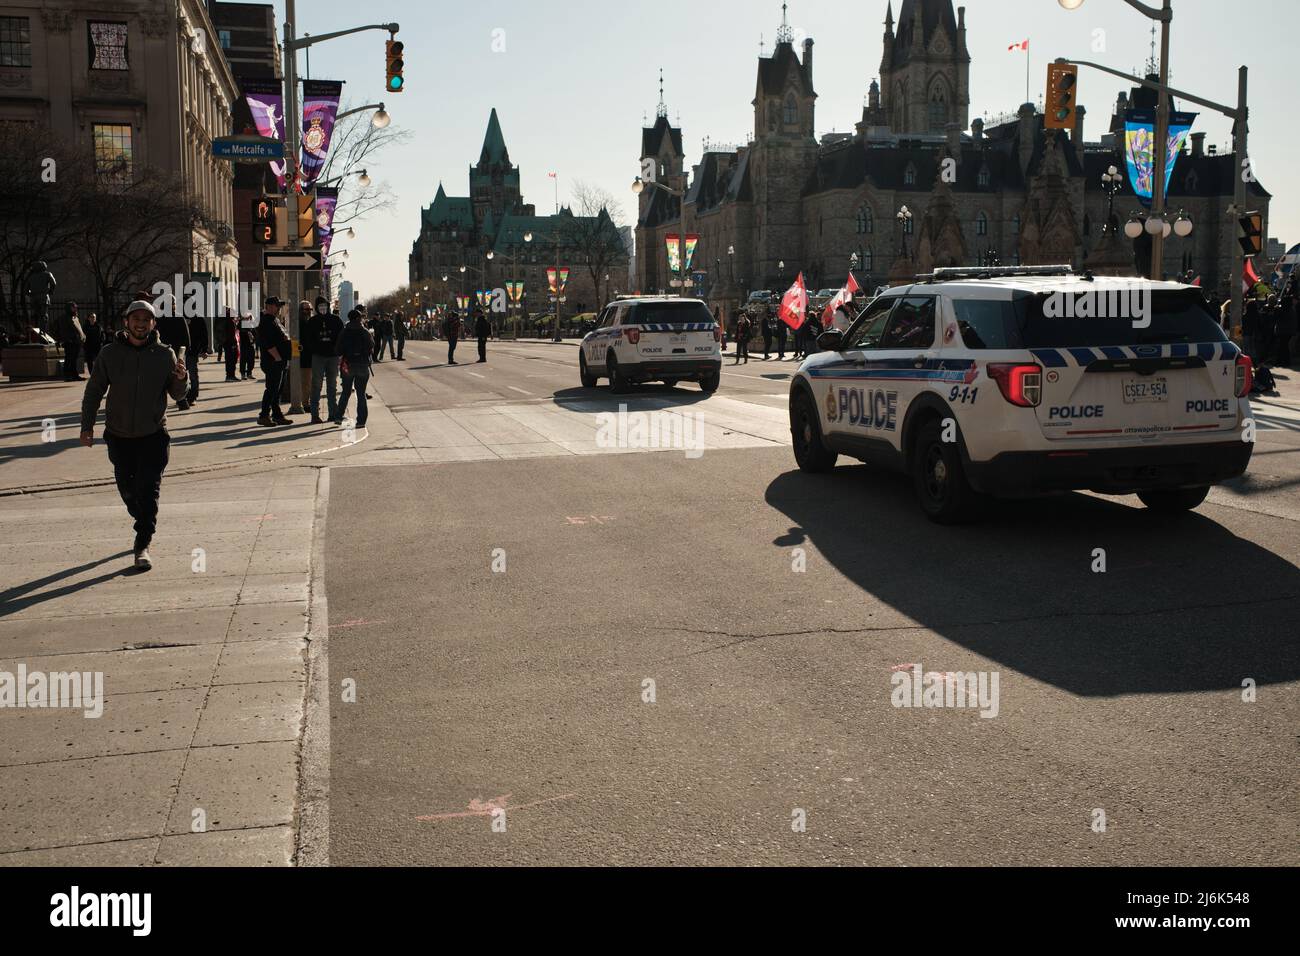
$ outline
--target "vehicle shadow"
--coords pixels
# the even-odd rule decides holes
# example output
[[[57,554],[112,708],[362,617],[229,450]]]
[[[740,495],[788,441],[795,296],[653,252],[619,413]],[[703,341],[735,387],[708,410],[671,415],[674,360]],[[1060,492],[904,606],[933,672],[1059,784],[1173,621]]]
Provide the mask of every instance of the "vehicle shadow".
[[[773,543],[784,549],[807,543],[857,586],[944,638],[1025,675],[1082,696],[1240,690],[1247,679],[1259,686],[1300,680],[1300,644],[1290,623],[1300,594],[1300,568],[1198,513],[1170,517],[1087,495],[992,503],[979,523],[957,527],[932,525],[918,510],[907,478],[858,466],[819,476],[790,471],[768,485],[766,503],[789,517],[793,527]],[[1105,573],[1093,571],[1104,551]]]
[[[661,410],[666,408],[693,405],[705,401],[711,397],[692,384],[681,384],[671,388],[658,384],[649,384],[630,388],[626,393],[619,395],[613,394],[607,387],[599,386],[592,388],[577,387],[558,390],[552,394],[553,403],[563,406],[581,405],[583,411],[610,411],[617,412],[622,405],[628,406],[629,410]]]

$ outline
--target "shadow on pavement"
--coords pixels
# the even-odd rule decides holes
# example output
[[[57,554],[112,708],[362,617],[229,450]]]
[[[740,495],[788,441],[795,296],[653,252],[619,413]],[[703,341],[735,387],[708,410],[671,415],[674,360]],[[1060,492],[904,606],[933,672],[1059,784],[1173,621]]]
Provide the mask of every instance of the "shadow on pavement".
[[[960,527],[935,526],[920,513],[907,478],[861,467],[844,467],[829,475],[783,474],[768,485],[766,503],[789,517],[794,527],[772,544],[786,549],[807,543],[857,586],[942,637],[1030,677],[1082,696],[1239,690],[1247,678],[1260,686],[1300,680],[1300,642],[1295,639],[1294,610],[1300,597],[1300,568],[1199,513],[1169,517],[1086,495],[993,504],[979,523]],[[1093,573],[1094,549],[1105,549],[1107,573]]]
[[[70,595],[127,574],[134,569],[128,568],[108,573],[33,596],[32,592],[60,580],[77,575],[115,560],[131,556],[133,552],[128,550],[17,586],[0,593],[0,617],[12,615],[33,606]]]
[[[594,388],[574,387],[553,392],[552,399],[556,405],[574,402],[600,405],[602,410],[618,412],[620,405],[628,405],[631,410],[663,410],[665,401],[670,406],[686,406],[706,401],[712,395],[701,391],[696,386],[680,384],[670,388],[657,383],[629,388],[629,392],[619,395],[611,393],[607,387],[598,386]],[[633,407],[638,401],[647,402],[652,400],[657,404],[643,409]]]

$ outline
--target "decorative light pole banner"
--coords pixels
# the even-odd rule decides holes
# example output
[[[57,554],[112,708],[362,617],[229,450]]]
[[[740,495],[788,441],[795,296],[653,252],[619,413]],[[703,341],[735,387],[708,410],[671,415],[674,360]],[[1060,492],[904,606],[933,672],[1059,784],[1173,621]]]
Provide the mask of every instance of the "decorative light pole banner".
[[[570,273],[570,269],[566,267],[562,267],[559,272],[559,292],[562,296],[565,293]]]
[[[325,164],[334,129],[343,83],[338,81],[303,80],[303,116],[301,178],[303,191],[308,190],[318,178]]]
[[[253,118],[258,135],[283,141],[285,132],[283,102],[283,90],[280,82],[272,79],[250,79],[242,81],[243,96]],[[280,192],[284,191],[286,176],[286,161],[271,161],[269,165],[276,176]]]
[[[511,301],[516,304],[521,300],[524,289],[524,281],[507,281],[506,284],[507,291]]]
[[[317,187],[316,192],[316,203],[318,243],[322,251],[322,256],[328,256],[334,230],[334,217],[337,205],[339,189],[330,187]]]
[[[459,311],[464,312],[468,307],[469,301],[469,297],[464,295],[457,295],[456,299]]]
[[[668,234],[665,239],[669,268],[671,273],[678,274],[682,273],[681,242],[681,237],[677,234]]]
[[[557,294],[557,270],[553,267],[548,267],[546,270],[550,293],[553,295]]]
[[[694,234],[688,234],[685,238],[684,271],[690,273],[693,259],[700,237]]]
[[[1156,121],[1156,111],[1151,109],[1132,109],[1125,113],[1125,140],[1128,175],[1131,186],[1143,205],[1149,208],[1153,200],[1155,156],[1153,149]],[[1196,117],[1197,113],[1171,112],[1166,147],[1165,196],[1177,160]]]

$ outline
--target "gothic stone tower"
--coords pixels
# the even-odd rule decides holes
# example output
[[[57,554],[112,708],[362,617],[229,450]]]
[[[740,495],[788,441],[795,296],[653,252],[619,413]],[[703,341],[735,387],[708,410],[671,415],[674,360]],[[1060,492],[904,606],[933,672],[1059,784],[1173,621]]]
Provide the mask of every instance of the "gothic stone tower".
[[[792,265],[803,260],[803,208],[801,192],[817,164],[817,143],[814,130],[816,92],[813,83],[813,39],[804,40],[802,63],[793,48],[793,31],[783,22],[772,56],[759,59],[756,95],[753,101],[755,128],[751,159],[755,207],[754,287],[792,280],[793,274],[780,275],[778,265],[781,259]]]
[[[521,203],[520,170],[511,164],[496,110],[492,108],[478,164],[470,167],[471,202],[476,226],[482,231],[485,223],[500,222],[503,216],[517,210]]]
[[[894,134],[943,134],[949,122],[956,122],[962,130],[969,126],[969,76],[970,56],[966,45],[965,7],[959,8],[955,18],[951,0],[904,0],[895,32],[891,1],[888,8],[881,71],[884,114]]]

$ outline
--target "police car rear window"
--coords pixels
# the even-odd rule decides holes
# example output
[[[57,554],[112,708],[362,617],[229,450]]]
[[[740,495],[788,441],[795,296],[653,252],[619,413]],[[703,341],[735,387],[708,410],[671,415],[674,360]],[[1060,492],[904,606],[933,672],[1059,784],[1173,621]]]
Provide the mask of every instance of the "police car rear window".
[[[971,350],[1086,347],[1221,342],[1228,339],[1199,293],[1188,291],[1160,291],[1148,296],[1129,296],[1120,302],[1116,296],[1103,303],[1099,295],[1088,301],[1067,296],[1051,299],[1044,295],[1021,295],[1010,301],[954,299],[953,304],[963,342]]]
[[[678,326],[714,323],[714,318],[707,306],[699,302],[665,302],[661,303],[645,303],[634,306],[630,316],[624,324],[645,325],[665,325]]]

